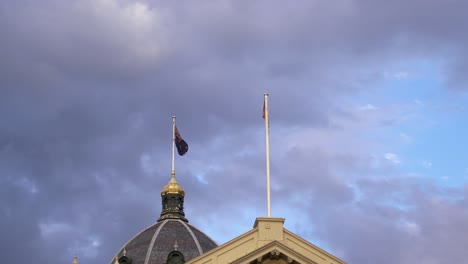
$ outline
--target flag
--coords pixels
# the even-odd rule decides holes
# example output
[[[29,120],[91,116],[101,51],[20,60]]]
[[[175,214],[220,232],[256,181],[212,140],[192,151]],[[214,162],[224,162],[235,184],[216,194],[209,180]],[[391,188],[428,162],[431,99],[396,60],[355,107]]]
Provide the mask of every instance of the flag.
[[[267,116],[266,110],[267,112],[266,108],[265,99],[264,100],[263,107],[262,118],[265,119],[266,119],[266,114]],[[269,118],[268,120],[268,128],[269,126]]]
[[[262,116],[264,120],[265,118],[265,101],[264,99],[263,109]]]
[[[178,130],[176,126],[175,128],[175,144],[179,155],[182,156],[186,154],[188,150],[188,144],[184,141],[180,135],[179,131]]]

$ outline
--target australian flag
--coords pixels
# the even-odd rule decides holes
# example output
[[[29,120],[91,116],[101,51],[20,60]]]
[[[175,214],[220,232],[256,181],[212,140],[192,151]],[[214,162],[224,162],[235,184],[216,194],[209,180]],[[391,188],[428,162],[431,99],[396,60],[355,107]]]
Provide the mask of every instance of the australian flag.
[[[180,135],[179,131],[178,130],[176,126],[175,128],[175,144],[179,155],[182,156],[186,154],[188,150],[188,144],[184,141]]]

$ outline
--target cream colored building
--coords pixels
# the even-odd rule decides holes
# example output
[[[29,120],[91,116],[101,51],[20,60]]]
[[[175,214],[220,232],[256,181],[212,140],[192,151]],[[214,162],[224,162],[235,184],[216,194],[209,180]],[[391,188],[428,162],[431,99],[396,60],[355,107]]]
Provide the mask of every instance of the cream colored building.
[[[294,234],[283,227],[285,218],[276,218],[258,217],[252,230],[186,263],[195,264],[254,264],[258,263],[267,264],[273,263],[286,264],[297,264],[301,263],[320,264],[344,264],[345,262]]]

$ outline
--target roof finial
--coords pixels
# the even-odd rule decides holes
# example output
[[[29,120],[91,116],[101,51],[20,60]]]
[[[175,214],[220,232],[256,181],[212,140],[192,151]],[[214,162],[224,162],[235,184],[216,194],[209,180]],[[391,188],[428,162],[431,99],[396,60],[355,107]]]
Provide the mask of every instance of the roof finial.
[[[123,256],[126,256],[127,252],[126,253],[126,248],[124,248],[123,251]]]
[[[78,264],[77,256],[74,256],[74,259],[72,264]]]
[[[118,259],[118,255],[117,257],[116,255],[114,264],[119,264]]]

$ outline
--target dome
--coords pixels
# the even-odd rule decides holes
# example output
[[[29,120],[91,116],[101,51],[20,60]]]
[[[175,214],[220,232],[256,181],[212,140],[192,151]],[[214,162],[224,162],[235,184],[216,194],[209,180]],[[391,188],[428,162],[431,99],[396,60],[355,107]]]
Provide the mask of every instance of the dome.
[[[125,255],[132,259],[132,264],[161,264],[165,263],[170,252],[175,251],[180,251],[183,255],[186,262],[218,246],[215,242],[202,232],[193,226],[180,219],[166,219],[151,226],[141,232],[132,239],[119,251],[118,256],[123,256],[123,250],[127,251]]]
[[[183,209],[185,193],[181,185],[176,181],[174,171],[170,181],[163,189],[161,193],[162,203],[162,209],[160,217],[155,224],[150,226],[138,234],[122,247],[110,264],[121,263],[130,263],[126,261],[130,258],[132,264],[161,264],[166,263],[168,257],[181,258],[186,262],[218,246],[215,242],[205,234],[190,224],[186,218]]]

